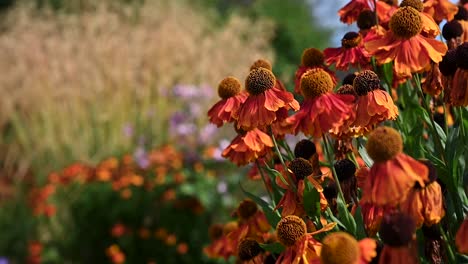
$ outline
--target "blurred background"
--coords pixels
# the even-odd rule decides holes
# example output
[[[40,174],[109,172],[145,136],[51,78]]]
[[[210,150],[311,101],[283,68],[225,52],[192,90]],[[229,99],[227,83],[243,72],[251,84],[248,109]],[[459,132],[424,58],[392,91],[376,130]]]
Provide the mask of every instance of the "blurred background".
[[[252,62],[262,57],[273,62],[273,70],[291,91],[293,77],[303,50],[309,47],[323,48],[340,45],[341,35],[353,28],[340,24],[336,13],[347,1],[260,0],[0,0],[0,228],[2,235],[0,242],[0,263],[211,263],[202,253],[202,248],[209,243],[209,225],[226,220],[243,195],[237,187],[249,168],[237,168],[223,160],[220,154],[234,136],[230,127],[219,129],[207,123],[206,111],[218,100],[217,83],[229,74],[244,80]]]

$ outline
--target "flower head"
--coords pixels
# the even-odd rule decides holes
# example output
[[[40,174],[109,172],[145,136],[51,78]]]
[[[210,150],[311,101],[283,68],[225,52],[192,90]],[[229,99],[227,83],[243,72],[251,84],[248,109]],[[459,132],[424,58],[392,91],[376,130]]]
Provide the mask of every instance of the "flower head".
[[[250,70],[251,71],[258,68],[264,68],[268,70],[272,71],[272,66],[270,62],[264,59],[258,59],[251,65]]]
[[[405,6],[399,8],[392,16],[389,23],[390,30],[381,37],[364,44],[370,54],[375,56],[378,63],[383,64],[394,61],[394,70],[396,79],[403,79],[411,77],[411,73],[422,71],[429,65],[431,61],[437,63],[441,61],[443,56],[447,50],[445,44],[434,39],[425,37],[420,34],[423,29],[423,22],[420,12],[411,6]]]
[[[246,238],[239,242],[237,253],[238,251],[238,256],[241,261],[247,261],[251,260],[260,254],[264,252],[264,251],[256,240],[250,238]]]
[[[230,76],[225,78],[219,83],[218,88],[218,94],[221,100],[219,101],[209,109],[208,114],[210,122],[217,125],[218,127],[222,126],[226,122],[230,122],[234,121],[233,114],[238,110],[240,106],[245,100],[247,96],[243,93],[241,93],[241,84],[239,80],[234,77]]]
[[[359,242],[352,236],[344,232],[333,232],[325,237],[322,242],[322,248],[320,254],[320,259],[322,264],[355,264],[368,263],[377,255],[376,251],[376,242],[372,239],[364,239]]]
[[[277,86],[277,81],[275,75],[269,70],[261,67],[251,70],[245,81],[246,90],[249,94],[246,100],[239,106],[239,111],[235,112],[233,116],[237,121],[237,127],[245,129],[262,128],[272,124],[276,120],[280,121],[288,116],[284,114],[290,109],[299,110],[299,103],[294,99],[293,95],[285,90],[279,89]]]
[[[287,247],[292,246],[304,236],[307,232],[307,228],[305,222],[299,217],[294,215],[290,215],[283,218],[279,221],[277,225],[276,230],[278,241],[282,244]]]
[[[335,64],[336,68],[340,70],[348,70],[349,66],[358,67],[358,66],[366,68],[369,66],[370,56],[364,48],[362,41],[362,37],[360,33],[354,32],[347,32],[343,37],[341,41],[343,47],[339,48],[328,48],[324,50],[325,58],[325,63],[328,65]]]
[[[400,134],[393,128],[384,126],[376,128],[370,133],[366,147],[369,155],[375,162],[372,166],[367,177],[363,191],[362,202],[369,202],[375,205],[386,206],[384,205],[395,206],[405,200],[409,193],[416,184],[423,187],[428,178],[428,168],[420,162],[413,159],[402,152],[403,148],[402,140]]]

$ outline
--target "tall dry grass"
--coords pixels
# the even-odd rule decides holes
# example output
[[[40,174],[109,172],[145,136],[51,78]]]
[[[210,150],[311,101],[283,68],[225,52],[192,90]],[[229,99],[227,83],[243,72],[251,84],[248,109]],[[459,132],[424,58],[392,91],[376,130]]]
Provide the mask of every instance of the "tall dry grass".
[[[155,145],[166,141],[168,115],[179,106],[177,99],[168,90],[176,84],[207,84],[215,87],[222,78],[228,75],[244,78],[253,59],[262,57],[272,59],[269,41],[272,36],[272,24],[268,21],[253,22],[238,16],[232,16],[225,25],[215,26],[214,21],[207,13],[198,11],[182,1],[150,1],[139,9],[111,8],[102,4],[94,11],[89,11],[78,14],[56,14],[44,12],[39,13],[21,4],[12,11],[6,21],[6,30],[0,34],[0,126],[2,133],[0,142],[4,171],[13,166],[24,171],[31,167],[34,174],[44,174],[76,160],[91,162],[132,150],[133,142],[122,137],[122,127],[129,122],[136,123],[138,128],[151,136]],[[206,110],[208,106],[201,106]]]

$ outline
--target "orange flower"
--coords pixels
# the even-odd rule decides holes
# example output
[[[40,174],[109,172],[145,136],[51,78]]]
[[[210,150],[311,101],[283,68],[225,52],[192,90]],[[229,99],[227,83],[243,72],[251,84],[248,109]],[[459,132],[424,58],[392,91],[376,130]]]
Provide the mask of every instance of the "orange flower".
[[[406,199],[412,188],[418,183],[421,187],[425,187],[425,183],[428,179],[428,168],[420,162],[403,153],[403,144],[401,136],[398,131],[390,127],[378,127],[370,133],[366,147],[369,155],[374,161],[367,178],[366,184],[363,190],[362,203],[369,202],[375,205],[388,205],[392,206],[397,205]]]
[[[437,63],[442,60],[442,56],[446,53],[447,49],[444,43],[433,39],[424,37],[420,33],[422,29],[422,21],[419,12],[415,9],[409,6],[399,8],[392,17],[389,24],[390,30],[381,38],[365,43],[365,46],[369,53],[375,56],[378,63],[383,64],[394,61],[394,71],[397,78],[404,78],[411,77],[411,73],[422,71],[428,67],[431,61]]]
[[[209,231],[212,242],[209,246],[203,248],[203,250],[206,255],[211,258],[223,258],[227,260],[229,257],[235,255],[236,250],[233,246],[232,240],[227,235],[238,227],[237,222],[229,222],[223,226],[221,225],[214,225],[210,227]]]
[[[279,89],[275,87],[276,79],[272,72],[264,68],[260,67],[251,71],[246,80],[246,89],[249,94],[244,103],[240,106],[239,110],[232,115],[237,121],[237,128],[250,129],[271,125],[277,118],[277,112],[283,109],[287,110],[291,109],[298,110],[300,106],[291,93]]]
[[[386,215],[383,219],[379,233],[384,243],[384,247],[380,255],[379,264],[397,264],[401,263],[410,264],[415,264],[419,263],[417,253],[417,246],[412,242],[414,242],[416,227],[412,218],[404,214],[398,213],[391,215]]]
[[[322,244],[313,238],[313,235],[331,230],[337,225],[334,223],[329,224],[320,230],[311,233],[307,233],[307,226],[301,217],[290,215],[281,219],[276,228],[276,232],[278,240],[282,245],[286,246],[286,250],[282,252],[277,259],[276,264],[309,264],[313,263],[320,264],[320,252],[322,248]]]
[[[229,146],[223,151],[222,156],[229,159],[234,163],[239,166],[245,165],[255,160],[260,157],[265,156],[271,149],[274,145],[272,140],[269,135],[256,128],[255,129],[239,134],[235,137]]]
[[[272,71],[272,66],[270,62],[264,59],[258,59],[251,65],[250,70],[251,71],[258,68],[264,68],[270,71]],[[276,81],[275,88],[285,91],[287,90],[282,82],[277,78],[276,77]]]
[[[455,55],[456,55],[456,61],[458,68],[455,73],[453,78],[452,85],[450,91],[450,97],[451,101],[454,106],[468,106],[468,42],[466,42],[461,45],[457,47]]]
[[[351,24],[356,21],[359,15],[362,10],[369,9],[374,10],[373,2],[369,0],[352,0],[337,12],[340,17],[340,21],[347,24]],[[383,1],[377,1],[377,13],[380,23],[384,24],[388,22],[390,18],[389,13],[393,10],[393,6],[389,5]]]
[[[387,206],[380,206],[365,202],[361,202],[361,210],[363,218],[364,226],[366,232],[369,237],[375,237],[377,233],[380,228],[383,217],[388,214],[393,212],[394,208]]]
[[[314,169],[311,163],[307,160],[303,158],[295,158],[288,166],[288,172],[284,173],[290,173],[290,177],[293,182],[289,182],[289,178],[286,174],[283,178],[287,181],[287,186],[278,175],[276,178],[277,185],[286,190],[277,205],[275,209],[282,208],[281,215],[284,216],[291,215],[304,216],[305,214],[303,199],[303,194],[305,189],[306,179],[310,181],[316,188],[320,196],[321,209],[325,210],[328,204],[323,192],[323,188],[313,179]],[[291,185],[297,186],[297,190],[295,192],[292,188]]]
[[[454,17],[458,10],[458,6],[454,4],[447,0],[425,0],[424,3],[424,12],[425,12],[433,16],[434,20],[439,24],[442,20],[447,19],[445,20],[451,21]]]
[[[301,77],[301,89],[305,99],[302,104],[301,109],[295,114],[287,119],[286,122],[290,127],[292,131],[296,134],[301,131],[306,135],[311,135],[316,138],[321,137],[323,133],[329,132],[337,134],[344,129],[346,122],[354,117],[354,113],[352,109],[354,97],[350,95],[340,95],[332,93],[333,83],[329,74],[321,68],[316,68],[308,71]]]
[[[366,238],[358,242],[354,237],[344,232],[334,232],[327,235],[322,242],[322,248],[320,254],[320,259],[322,264],[334,264],[338,263],[355,264],[363,264],[370,263],[377,255],[376,249],[377,245],[375,240],[373,239]]]
[[[437,176],[435,167],[428,161],[422,161],[429,168],[429,180],[424,188],[417,186],[415,186],[409,194],[406,200],[400,204],[400,210],[408,215],[412,216],[418,228],[422,226],[423,223],[428,226],[439,223],[445,214],[442,191],[440,185],[436,182]]]
[[[356,68],[360,67],[365,68],[370,68],[370,57],[369,53],[365,50],[362,41],[362,37],[359,33],[355,32],[349,32],[344,35],[341,41],[343,46],[339,48],[328,48],[324,50],[325,59],[325,63],[328,65],[335,64],[335,67],[340,70],[347,71],[350,65],[351,66]]]
[[[305,222],[299,217],[292,215],[283,218],[276,227],[277,237],[280,243],[288,248],[277,258],[276,264],[280,264],[282,263],[287,264],[320,263],[319,258],[321,247],[321,243],[314,239],[311,235],[307,234],[307,228]]]
[[[233,248],[237,250],[240,241],[247,237],[255,239],[264,242],[263,240],[264,234],[268,232],[271,228],[267,220],[265,215],[262,211],[258,210],[258,207],[256,203],[247,199],[242,201],[238,207],[236,213],[239,218],[239,223],[237,228],[230,232],[227,236],[231,241]]]
[[[334,84],[335,86],[337,82],[337,78],[334,72],[327,68],[324,64],[324,56],[323,52],[318,49],[314,48],[308,48],[303,51],[301,59],[301,64],[297,70],[295,74],[295,85],[294,92],[301,95],[300,85],[300,81],[303,74],[309,70],[315,68],[321,68],[328,72],[332,78]]]
[[[240,106],[247,98],[247,94],[241,92],[241,85],[238,79],[231,77],[227,77],[220,82],[218,86],[218,94],[222,99],[219,101],[209,109],[208,114],[210,122],[217,125],[218,127],[222,126],[226,122],[232,122],[233,120],[232,114],[238,110]]]
[[[466,218],[462,223],[459,228],[456,234],[455,241],[456,246],[459,252],[462,254],[468,255],[468,218]]]
[[[381,122],[388,120],[396,120],[398,113],[398,109],[391,97],[388,93],[380,88],[380,81],[378,75],[369,69],[358,74],[354,80],[353,88],[357,95],[356,110],[356,116],[351,129],[355,131],[356,134],[362,134]]]
[[[415,8],[420,14],[422,23],[422,27],[421,34],[425,36],[426,37],[434,38],[438,36],[440,34],[440,30],[438,24],[436,23],[431,15],[423,11],[424,10],[424,6],[421,0],[403,0],[400,5],[400,7],[410,6],[411,7]]]
[[[444,86],[442,80],[442,73],[440,72],[439,65],[434,63],[431,63],[431,68],[422,84],[423,91],[433,96],[438,96],[444,90]]]

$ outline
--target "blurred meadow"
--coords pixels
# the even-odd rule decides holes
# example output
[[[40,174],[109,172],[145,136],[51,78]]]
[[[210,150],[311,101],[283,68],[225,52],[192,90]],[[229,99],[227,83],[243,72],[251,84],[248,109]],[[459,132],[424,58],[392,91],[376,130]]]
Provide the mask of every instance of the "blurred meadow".
[[[15,0],[0,0],[0,7],[0,165],[0,259],[1,263],[214,263],[202,255],[202,247],[208,243],[208,225],[228,216],[242,195],[235,188],[244,169],[239,169],[221,159],[220,153],[234,133],[230,129],[220,130],[207,122],[206,111],[218,99],[217,84],[226,76],[245,78],[253,61],[262,58],[273,62],[275,74],[289,87],[293,87],[293,77],[303,50],[308,47],[325,48],[331,36],[330,30],[317,27],[309,4],[303,0],[284,1],[280,0],[170,0]]]

